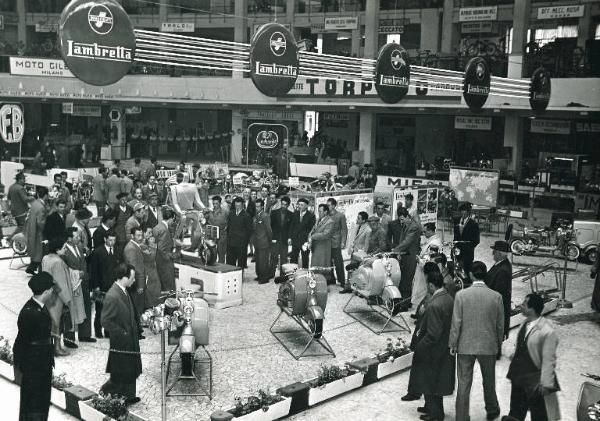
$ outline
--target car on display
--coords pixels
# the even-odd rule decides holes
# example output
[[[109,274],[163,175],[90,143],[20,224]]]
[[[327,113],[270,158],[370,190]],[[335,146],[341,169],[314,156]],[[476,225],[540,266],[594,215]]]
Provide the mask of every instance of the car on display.
[[[600,242],[600,221],[590,220],[575,220],[573,224],[573,228],[575,231],[575,244],[583,257],[591,264],[595,264],[598,258],[598,252],[599,254],[598,246]]]

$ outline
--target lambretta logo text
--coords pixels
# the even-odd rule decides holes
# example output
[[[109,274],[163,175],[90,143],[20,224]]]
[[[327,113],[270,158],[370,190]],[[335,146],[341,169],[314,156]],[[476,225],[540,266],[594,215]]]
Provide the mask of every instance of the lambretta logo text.
[[[90,44],[86,43],[81,43],[68,40],[67,56],[74,57],[87,58],[112,61],[127,62],[131,62],[133,55],[132,49],[120,46],[105,46],[94,43]]]
[[[380,85],[389,86],[395,86],[393,87],[401,86],[406,87],[409,83],[407,78],[405,77],[398,77],[391,75],[393,76],[380,75],[380,79],[379,83]]]
[[[296,78],[298,73],[298,68],[294,66],[290,65],[279,65],[275,63],[269,64],[262,63],[258,61],[256,63],[255,71],[257,75],[268,76],[285,77]]]
[[[489,94],[490,90],[489,87],[476,85],[469,84],[468,87],[468,93],[473,94],[485,95]]]

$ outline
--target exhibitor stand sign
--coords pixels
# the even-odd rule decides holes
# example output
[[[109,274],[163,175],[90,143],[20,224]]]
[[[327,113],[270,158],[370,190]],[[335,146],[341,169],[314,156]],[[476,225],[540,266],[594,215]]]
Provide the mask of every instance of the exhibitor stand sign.
[[[490,6],[488,7],[477,7],[459,8],[459,22],[482,21],[493,21],[497,20],[498,6]]]
[[[10,67],[10,71],[11,75],[58,77],[75,77],[69,70],[63,60],[26,57],[9,57]]]
[[[471,110],[476,111],[481,109],[487,100],[490,93],[491,75],[490,69],[486,61],[480,57],[473,57],[468,63],[465,70],[463,89],[463,97]]]
[[[250,50],[250,75],[257,89],[264,94],[271,97],[277,97],[285,95],[294,85],[298,76],[299,68],[298,50],[294,37],[290,31],[282,25],[274,23],[268,23],[261,27],[252,38]]]
[[[375,67],[375,87],[380,98],[387,103],[396,103],[407,95],[410,82],[410,71],[409,58],[408,54],[404,48],[398,44],[390,43],[384,46],[380,49]]]
[[[3,104],[0,108],[0,137],[7,143],[18,143],[22,140],[24,132],[24,115],[22,107],[17,104]]]
[[[70,71],[81,80],[92,85],[101,86],[113,84],[122,78],[129,70],[133,62],[135,50],[135,37],[131,21],[120,4],[112,0],[73,0],[64,9],[61,15],[59,25],[59,41],[62,55]]]

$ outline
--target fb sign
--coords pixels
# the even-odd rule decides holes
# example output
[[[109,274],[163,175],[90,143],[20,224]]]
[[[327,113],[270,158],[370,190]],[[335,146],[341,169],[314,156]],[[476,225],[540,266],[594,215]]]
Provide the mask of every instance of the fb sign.
[[[24,132],[24,117],[22,109],[18,104],[4,104],[0,109],[0,134],[3,140],[8,143],[17,143],[22,140]]]

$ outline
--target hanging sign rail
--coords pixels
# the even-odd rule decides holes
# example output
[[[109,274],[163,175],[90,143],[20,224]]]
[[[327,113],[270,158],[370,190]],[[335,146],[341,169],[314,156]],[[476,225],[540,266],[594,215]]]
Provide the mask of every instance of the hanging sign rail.
[[[381,47],[376,60],[300,51],[292,32],[282,24],[268,23],[257,29],[249,44],[209,39],[172,33],[134,29],[129,18],[119,3],[109,0],[73,0],[62,11],[59,27],[59,37],[63,58],[73,74],[84,82],[94,85],[109,85],[121,79],[129,70],[134,61],[185,68],[196,68],[249,73],[257,89],[267,96],[278,97],[285,95],[294,87],[298,77],[374,84],[378,94],[383,101],[391,104],[399,102],[406,94],[411,84],[422,90],[441,90],[462,91],[466,105],[473,110],[481,110],[490,95],[529,100],[533,111],[546,110],[550,96],[550,73],[538,68],[531,80],[492,77],[489,63],[479,56],[470,61],[463,72],[417,66],[411,66],[409,54],[400,44],[390,43]],[[355,23],[355,18],[345,18],[344,24]]]

